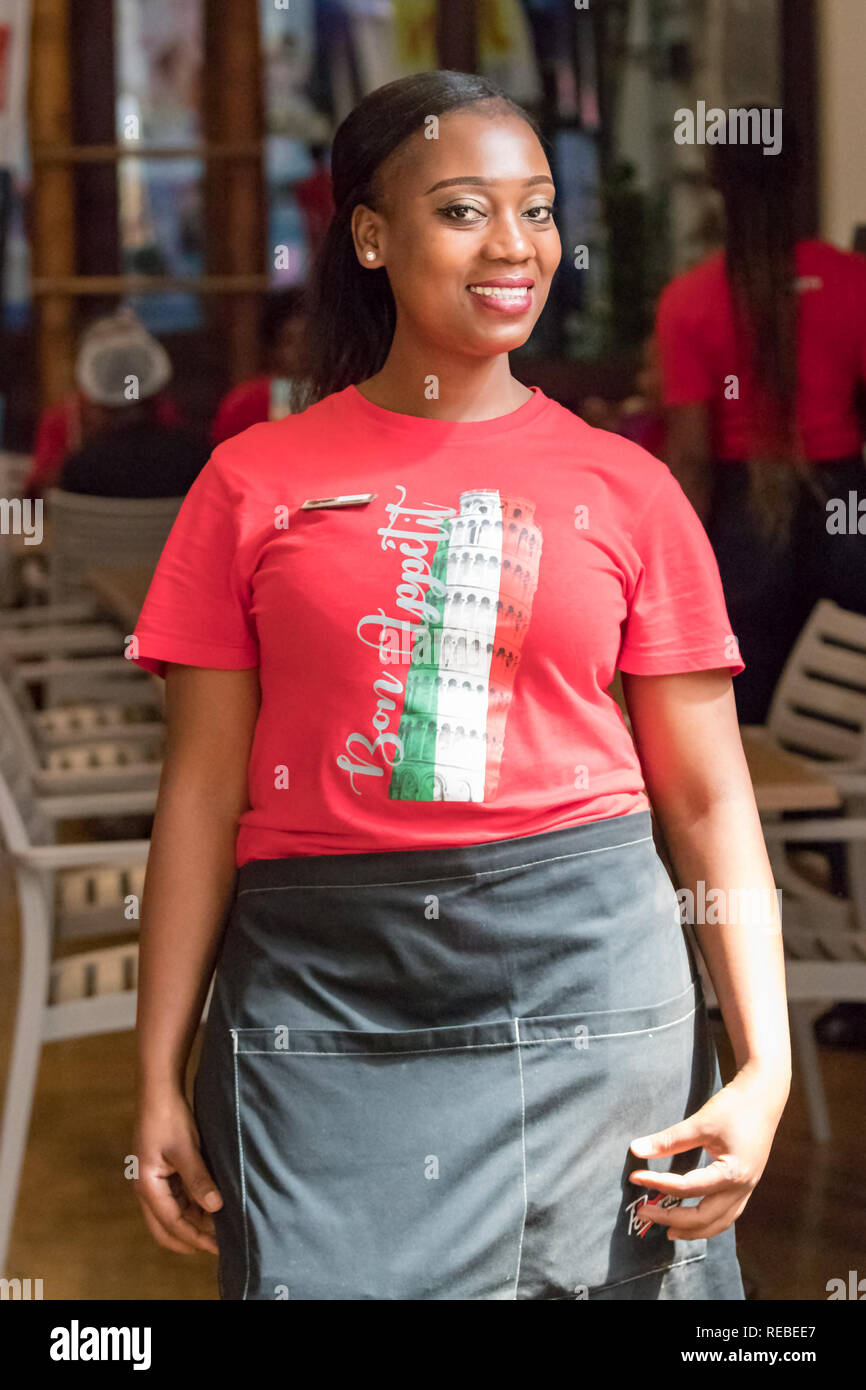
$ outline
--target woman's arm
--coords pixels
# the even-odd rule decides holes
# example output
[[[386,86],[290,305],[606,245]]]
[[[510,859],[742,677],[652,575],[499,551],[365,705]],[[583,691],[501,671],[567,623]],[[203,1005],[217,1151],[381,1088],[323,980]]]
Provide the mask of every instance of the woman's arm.
[[[716,1160],[707,1168],[683,1177],[643,1173],[644,1183],[681,1196],[702,1195],[706,1199],[694,1208],[652,1209],[653,1219],[669,1225],[679,1239],[717,1234],[739,1215],[763,1170],[790,1087],[791,1061],[781,931],[774,885],[740,736],[730,675],[725,669],[663,676],[622,675],[623,689],[650,800],[665,838],[679,889],[689,889],[700,902],[697,884],[722,891],[718,924],[695,923],[695,931],[717,995],[738,1068],[736,1078],[696,1114],[650,1142],[632,1147],[643,1157],[680,1152],[702,1145]]]
[[[235,882],[237,818],[248,806],[248,763],[260,696],[257,670],[215,670],[169,664],[166,669],[167,740],[142,904],[138,1007],[138,1120],[135,1151],[140,1164],[136,1188],[148,1225],[160,1243],[179,1251],[216,1248],[201,1206],[215,1210],[221,1202],[198,1152],[198,1138],[185,1096],[185,1073],[217,953],[219,933]]]

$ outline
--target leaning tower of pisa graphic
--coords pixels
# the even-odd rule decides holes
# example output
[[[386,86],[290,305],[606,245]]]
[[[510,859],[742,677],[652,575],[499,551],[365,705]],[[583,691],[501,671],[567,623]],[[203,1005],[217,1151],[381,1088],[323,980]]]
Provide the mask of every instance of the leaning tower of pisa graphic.
[[[501,496],[498,490],[479,488],[461,493],[459,514],[445,521],[431,568],[445,589],[438,597],[429,589],[426,600],[438,615],[415,634],[399,731],[403,755],[392,771],[388,794],[392,799],[490,801],[496,794],[514,685],[539,576],[542,536],[534,520],[535,503],[525,499]]]

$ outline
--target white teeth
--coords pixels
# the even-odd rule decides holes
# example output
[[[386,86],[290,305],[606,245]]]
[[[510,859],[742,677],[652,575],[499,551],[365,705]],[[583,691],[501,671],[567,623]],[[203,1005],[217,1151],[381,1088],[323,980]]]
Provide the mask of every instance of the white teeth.
[[[521,300],[528,296],[530,287],[518,287],[512,288],[477,286],[469,286],[470,291],[476,294],[508,300]]]

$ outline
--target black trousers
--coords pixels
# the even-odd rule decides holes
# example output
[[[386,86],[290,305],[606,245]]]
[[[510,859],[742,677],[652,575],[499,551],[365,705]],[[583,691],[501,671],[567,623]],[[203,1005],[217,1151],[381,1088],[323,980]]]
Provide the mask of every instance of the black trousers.
[[[733,682],[740,723],[764,723],[773,693],[791,648],[816,602],[826,597],[848,610],[866,615],[866,535],[853,530],[841,535],[829,532],[827,504],[803,487],[787,545],[769,545],[757,528],[748,503],[748,469],[743,463],[723,461],[716,464],[707,530],[718,562],[730,619],[746,668]],[[866,465],[860,456],[814,465],[813,473],[827,499],[842,498],[847,510],[850,492],[866,500]]]

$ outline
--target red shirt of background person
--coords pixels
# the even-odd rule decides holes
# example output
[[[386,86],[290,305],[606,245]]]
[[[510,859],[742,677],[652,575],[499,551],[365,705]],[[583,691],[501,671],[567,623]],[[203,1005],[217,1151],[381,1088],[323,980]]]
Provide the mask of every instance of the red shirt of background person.
[[[828,503],[861,491],[866,482],[857,398],[859,384],[866,380],[866,260],[798,231],[802,205],[800,141],[788,113],[775,149],[738,131],[710,147],[708,173],[724,204],[726,247],[676,279],[661,293],[656,320],[668,429],[663,456],[705,523],[719,565],[729,613],[747,669],[735,689],[739,719],[748,725],[765,722],[788,657],[814,606],[824,598],[853,613],[866,613],[866,559],[859,535],[837,535],[828,524]]]
[[[264,374],[241,383],[230,390],[220,403],[211,428],[211,443],[216,445],[240,433],[254,424],[280,419],[291,412],[290,388],[293,381],[303,375],[301,349],[304,328],[303,291],[298,286],[269,293],[263,305],[259,327],[260,348],[266,370]]]
[[[866,378],[866,258],[817,239],[800,239],[796,245],[797,344],[798,374],[796,416],[805,455],[813,463],[847,457],[859,451],[862,437],[855,407],[855,387]],[[746,360],[740,360],[736,342],[734,316],[725,266],[725,252],[721,250],[671,282],[662,293],[658,306],[657,331],[663,367],[665,405],[673,407],[702,402],[711,404],[712,455],[721,462],[748,459],[752,447],[751,420],[763,410],[763,395]],[[722,397],[722,383],[734,369],[739,379],[739,396]]]

